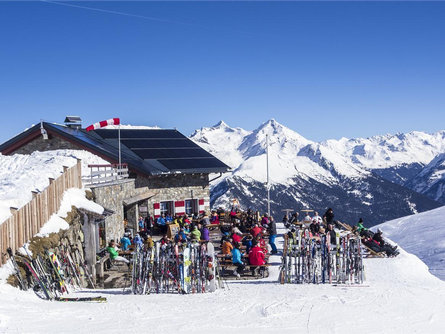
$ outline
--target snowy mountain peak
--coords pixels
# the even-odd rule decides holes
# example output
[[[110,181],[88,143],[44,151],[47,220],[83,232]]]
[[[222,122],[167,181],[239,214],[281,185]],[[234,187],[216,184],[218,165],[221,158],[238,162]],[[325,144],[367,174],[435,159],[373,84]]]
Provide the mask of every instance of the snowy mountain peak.
[[[226,124],[228,123],[226,123],[222,120],[221,120],[211,128],[229,128],[231,127]]]

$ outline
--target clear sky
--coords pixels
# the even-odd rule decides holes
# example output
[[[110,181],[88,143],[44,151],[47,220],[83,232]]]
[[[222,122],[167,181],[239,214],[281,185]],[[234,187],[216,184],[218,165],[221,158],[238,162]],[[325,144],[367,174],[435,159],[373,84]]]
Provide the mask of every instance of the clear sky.
[[[120,117],[123,124],[154,125],[169,128],[175,127],[188,136],[196,128],[213,125],[222,119],[230,125],[251,130],[272,117],[311,140],[346,137],[353,137],[418,130],[432,132],[445,128],[445,2],[338,2],[166,2],[69,2],[64,5],[47,2],[14,2],[0,1],[0,110],[2,117],[1,143],[39,120],[62,122],[65,115],[81,115],[85,125],[112,117]]]

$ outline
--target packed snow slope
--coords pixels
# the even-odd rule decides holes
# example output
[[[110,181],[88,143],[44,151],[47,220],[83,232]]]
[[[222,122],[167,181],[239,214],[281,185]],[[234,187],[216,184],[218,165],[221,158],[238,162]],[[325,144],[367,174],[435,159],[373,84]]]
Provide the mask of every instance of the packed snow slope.
[[[375,227],[375,229],[380,228],[384,233],[383,235],[394,241],[406,250],[420,258],[429,268],[432,273],[443,280],[445,280],[445,206],[429,211],[396,219],[386,222]]]
[[[216,180],[212,185],[211,202],[213,206],[224,206],[233,198],[237,198],[245,209],[266,207],[266,143],[269,142],[269,159],[271,187],[271,208],[275,215],[281,215],[283,207],[296,209],[309,208],[323,212],[329,207],[333,207],[338,219],[354,224],[361,216],[367,225],[371,226],[393,218],[424,211],[440,206],[436,201],[414,191],[391,179],[385,177],[381,171],[396,168],[400,174],[400,164],[404,161],[411,166],[417,164],[421,168],[441,151],[445,151],[445,132],[432,135],[413,133],[403,136],[374,137],[367,139],[328,141],[320,143],[312,142],[274,120],[269,120],[253,131],[247,131],[240,128],[233,128],[221,121],[214,127],[198,129],[190,138],[233,168],[233,171]]]
[[[445,313],[445,283],[429,273],[427,266],[415,256],[402,250],[398,257],[382,259],[365,259],[366,279],[363,287],[282,284],[277,283],[280,260],[279,256],[271,256],[272,267],[269,278],[255,281],[228,281],[225,288],[213,293],[189,295],[139,295],[123,294],[122,290],[91,290],[75,294],[85,296],[106,296],[108,300],[106,304],[50,302],[38,299],[32,291],[24,292],[0,283],[0,333],[121,333],[125,332],[172,333],[224,333],[237,332],[276,333],[445,333],[443,317]],[[278,246],[282,249],[282,238],[278,237]]]
[[[4,222],[11,214],[10,207],[20,208],[32,199],[31,191],[43,191],[49,184],[49,178],[57,178],[63,173],[63,166],[71,167],[75,165],[78,159],[82,159],[82,175],[89,175],[88,164],[106,164],[106,161],[86,151],[78,150],[55,150],[53,151],[39,152],[37,151],[29,155],[18,154],[10,155],[0,155],[0,224]]]

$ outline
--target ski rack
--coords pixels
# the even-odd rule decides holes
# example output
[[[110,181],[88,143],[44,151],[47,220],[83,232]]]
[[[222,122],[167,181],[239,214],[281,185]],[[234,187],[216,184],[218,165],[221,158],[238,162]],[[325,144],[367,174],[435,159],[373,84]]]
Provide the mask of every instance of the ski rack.
[[[362,246],[360,238],[351,233],[341,234],[337,231],[335,243],[331,243],[329,236],[323,235],[315,237],[310,237],[309,232],[307,228],[301,228],[291,235],[285,234],[280,278],[280,284],[328,284],[345,285],[362,284],[364,280],[364,268],[362,258]]]
[[[199,243],[189,243],[180,245],[176,245],[172,243],[161,245],[161,242],[155,242],[153,248],[137,247],[133,253],[131,279],[131,289],[132,293],[142,295],[154,293],[160,294],[167,293],[175,293],[184,294],[214,292],[220,284],[216,284],[217,275],[216,271],[217,267],[216,259],[214,255],[213,244]]]

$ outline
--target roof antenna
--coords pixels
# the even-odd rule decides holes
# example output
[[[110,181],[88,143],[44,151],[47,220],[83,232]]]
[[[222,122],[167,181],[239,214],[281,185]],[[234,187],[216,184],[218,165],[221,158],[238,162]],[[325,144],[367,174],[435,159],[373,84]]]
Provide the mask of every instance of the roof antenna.
[[[40,125],[41,125],[40,128],[41,133],[43,137],[43,140],[48,140],[48,135],[46,130],[44,129],[43,124],[43,120],[41,120]]]

